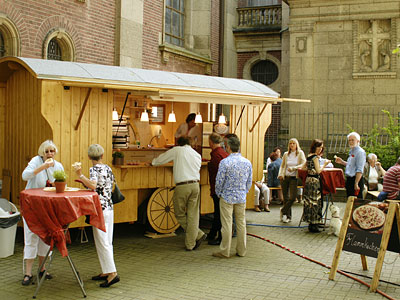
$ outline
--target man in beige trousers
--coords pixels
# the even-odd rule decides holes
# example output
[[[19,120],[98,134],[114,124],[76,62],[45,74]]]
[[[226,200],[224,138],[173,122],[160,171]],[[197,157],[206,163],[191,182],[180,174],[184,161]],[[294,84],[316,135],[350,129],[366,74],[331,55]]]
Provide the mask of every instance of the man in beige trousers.
[[[229,258],[232,238],[232,212],[235,216],[237,229],[237,234],[236,255],[241,257],[245,256],[247,250],[246,243],[246,223],[245,218],[246,196],[252,185],[252,166],[250,161],[245,158],[239,153],[240,143],[239,139],[233,136],[227,139],[227,151],[229,156],[220,162],[216,179],[215,191],[220,198],[220,212],[222,227],[222,240],[220,246],[220,251],[213,253],[213,256],[223,258]]]
[[[199,224],[200,186],[199,186],[201,162],[201,155],[190,146],[190,139],[187,137],[179,137],[177,141],[178,145],[157,157],[152,161],[151,165],[156,166],[164,164],[173,161],[173,171],[174,181],[176,185],[173,196],[174,210],[177,220],[186,233],[185,240],[186,251],[196,250],[207,236],[203,231],[199,229]]]

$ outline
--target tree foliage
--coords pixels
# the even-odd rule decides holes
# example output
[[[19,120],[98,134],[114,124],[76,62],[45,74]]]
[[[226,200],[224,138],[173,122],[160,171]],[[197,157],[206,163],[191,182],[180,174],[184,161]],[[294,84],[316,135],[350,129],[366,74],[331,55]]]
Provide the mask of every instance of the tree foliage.
[[[376,123],[369,133],[362,135],[366,136],[362,139],[362,146],[367,154],[372,153],[376,154],[384,169],[388,169],[396,163],[397,159],[400,155],[400,132],[399,117],[393,117],[388,110],[381,110],[388,117],[388,122],[386,127],[379,127]],[[384,136],[386,143],[382,143],[382,136]]]

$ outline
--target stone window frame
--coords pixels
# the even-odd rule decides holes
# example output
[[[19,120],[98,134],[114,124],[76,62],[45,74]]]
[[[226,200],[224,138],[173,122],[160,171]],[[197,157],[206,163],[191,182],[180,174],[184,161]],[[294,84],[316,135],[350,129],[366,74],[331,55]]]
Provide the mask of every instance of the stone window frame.
[[[248,60],[245,64],[243,68],[243,78],[246,79],[252,80],[251,74],[251,70],[253,66],[259,62],[264,60],[268,60],[272,62],[277,66],[278,70],[278,76],[274,82],[267,86],[270,88],[274,90],[275,91],[280,91],[281,85],[281,61],[274,56],[270,54],[263,52],[265,53],[260,53],[257,55]]]
[[[184,9],[185,13],[184,22],[184,46],[179,46],[169,43],[165,41],[165,20],[166,0],[163,0],[163,25],[162,34],[160,40],[159,50],[161,51],[161,56],[163,64],[167,64],[171,55],[173,56],[176,55],[193,60],[199,62],[205,66],[205,74],[210,75],[211,73],[211,68],[214,61],[208,57],[199,54],[193,51],[193,43],[192,20],[192,13],[193,1],[197,0],[184,0]]]
[[[44,59],[48,59],[48,48],[50,41],[54,38],[56,38],[59,45],[61,49],[61,53],[62,61],[75,61],[76,57],[76,49],[72,38],[71,35],[62,28],[57,28],[52,30],[47,34],[47,35],[43,44],[43,57]]]
[[[18,30],[14,23],[6,16],[2,14],[0,14],[0,31],[2,35],[4,42],[4,48],[5,52],[3,56],[19,56],[20,54],[21,49],[20,44],[20,35]]]

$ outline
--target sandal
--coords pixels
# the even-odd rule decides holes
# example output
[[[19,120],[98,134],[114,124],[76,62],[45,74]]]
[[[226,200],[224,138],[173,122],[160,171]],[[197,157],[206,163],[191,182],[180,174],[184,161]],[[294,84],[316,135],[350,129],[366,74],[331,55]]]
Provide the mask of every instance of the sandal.
[[[31,284],[32,284],[33,278],[33,276],[25,275],[21,283],[23,284],[21,285],[27,286]]]
[[[93,276],[91,279],[95,281],[106,280],[107,280],[108,276],[109,275],[104,275],[100,274],[96,276]]]
[[[120,277],[117,275],[110,281],[106,280],[108,281],[106,281],[101,284],[100,283],[100,287],[105,288],[107,288],[116,283],[120,281]]]
[[[48,280],[53,279],[53,276],[48,273],[46,273],[45,278],[46,279]],[[41,271],[40,273],[39,271],[39,278],[43,277],[45,271]]]

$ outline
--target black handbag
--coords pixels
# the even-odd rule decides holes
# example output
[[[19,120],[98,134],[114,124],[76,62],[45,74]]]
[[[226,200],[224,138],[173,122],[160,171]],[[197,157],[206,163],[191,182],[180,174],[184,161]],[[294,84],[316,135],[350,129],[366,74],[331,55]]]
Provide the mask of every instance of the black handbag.
[[[115,181],[114,191],[113,189],[111,197],[113,204],[116,204],[122,202],[125,198],[125,197],[121,192],[116,183]]]

